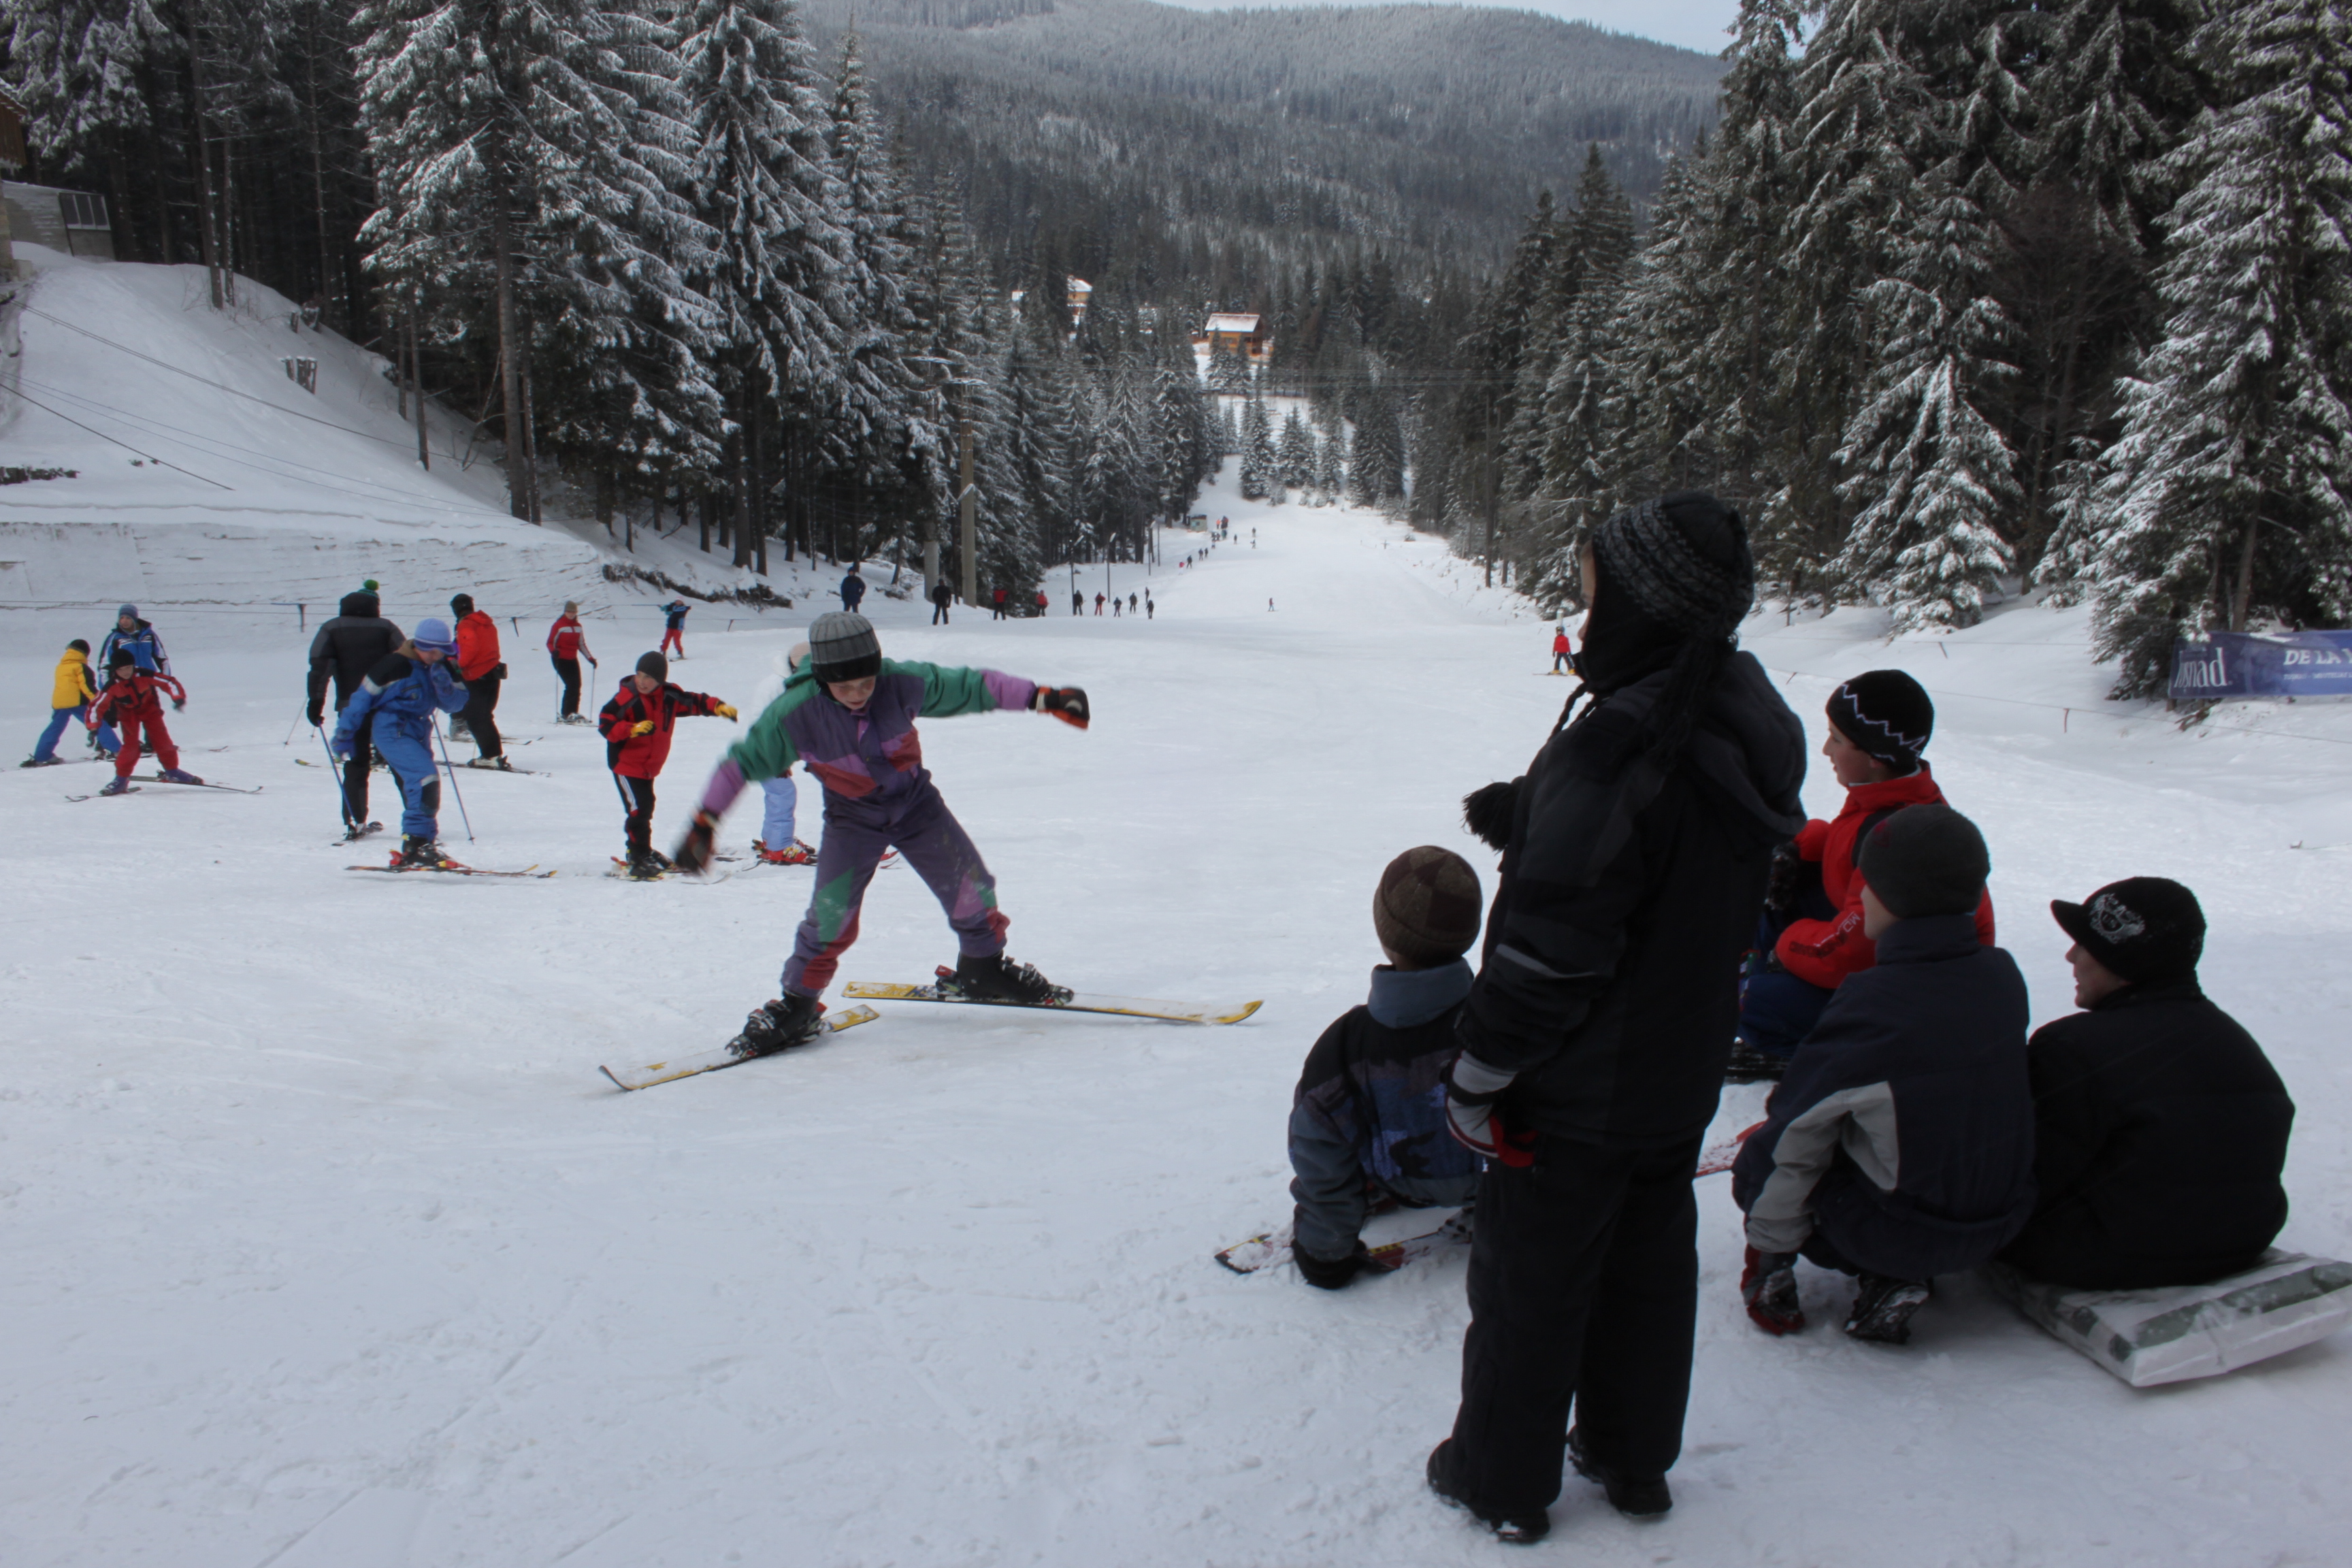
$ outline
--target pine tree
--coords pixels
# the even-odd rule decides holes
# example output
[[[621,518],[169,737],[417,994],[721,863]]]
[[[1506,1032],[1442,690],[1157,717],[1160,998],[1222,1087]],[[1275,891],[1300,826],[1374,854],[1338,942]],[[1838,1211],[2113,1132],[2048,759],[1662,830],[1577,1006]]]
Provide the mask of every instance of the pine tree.
[[[1299,413],[1294,409],[1286,415],[1281,430],[1276,455],[1277,472],[1280,484],[1288,489],[1305,490],[1313,485],[1315,458],[1313,438]]]
[[[2225,99],[2174,156],[2184,194],[2164,221],[2168,254],[2157,277],[2168,328],[2127,390],[2124,435],[2108,455],[2118,523],[2099,550],[2096,652],[2120,659],[2117,695],[2148,695],[2164,689],[2173,639],[2215,629],[2243,630],[2260,615],[2341,624],[2352,612],[2352,22],[2332,0],[2242,0],[2210,21],[2200,41],[2202,57],[2226,63]]]
[[[1246,500],[1281,499],[1278,466],[1272,440],[1270,419],[1262,397],[1253,396],[1247,400],[1242,417],[1241,442],[1240,492]]]

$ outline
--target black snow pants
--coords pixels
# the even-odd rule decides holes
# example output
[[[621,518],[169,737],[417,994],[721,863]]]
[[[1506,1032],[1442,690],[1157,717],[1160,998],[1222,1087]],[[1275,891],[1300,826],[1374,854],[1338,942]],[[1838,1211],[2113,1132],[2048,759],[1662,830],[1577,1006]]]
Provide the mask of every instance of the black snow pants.
[[[353,735],[352,755],[342,768],[341,782],[348,826],[362,826],[368,821],[369,773],[376,756],[371,741],[373,714],[370,714],[356,726]]]
[[[1642,1476],[1664,1474],[1678,1458],[1690,1381],[1697,1293],[1696,1208],[1693,1189],[1698,1139],[1664,1149],[1622,1151],[1548,1135],[1538,1138],[1529,1168],[1490,1164],[1480,1184],[1467,1284],[1472,1320],[1465,1340],[1462,1402],[1448,1450],[1449,1484],[1466,1503],[1486,1517],[1523,1516],[1543,1510],[1559,1496],[1571,1405],[1586,1452],[1598,1463]]]
[[[467,724],[469,734],[478,746],[482,758],[495,758],[502,755],[502,742],[493,714],[499,699],[501,679],[495,666],[493,670],[467,682],[467,700],[460,713]]]
[[[566,719],[579,714],[582,676],[579,658],[561,658],[551,654],[551,661],[562,685],[561,715]]]

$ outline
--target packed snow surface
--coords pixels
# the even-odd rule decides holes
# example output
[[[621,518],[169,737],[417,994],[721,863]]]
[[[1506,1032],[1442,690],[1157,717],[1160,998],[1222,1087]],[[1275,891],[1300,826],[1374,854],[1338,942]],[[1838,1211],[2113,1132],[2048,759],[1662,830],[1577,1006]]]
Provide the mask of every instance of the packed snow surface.
[[[1283,1122],[1307,1046],[1366,988],[1375,876],[1397,850],[1428,841],[1494,863],[1458,826],[1458,796],[1524,767],[1571,684],[1548,676],[1550,628],[1430,542],[1361,514],[1237,504],[1227,488],[1203,499],[1237,533],[1193,570],[1112,568],[1117,591],[1152,589],[1159,616],[925,625],[922,608],[871,598],[889,653],[1085,685],[1097,705],[1090,733],[1017,713],[926,724],[926,760],[1000,879],[1015,955],[1084,990],[1265,1005],[1229,1029],[883,1004],[884,1019],[795,1054],[625,1095],[596,1071],[718,1045],[773,990],[811,873],[742,863],[720,884],[607,880],[622,816],[593,731],[558,728],[541,638],[561,593],[499,592],[513,676],[499,715],[537,777],[463,775],[441,818],[452,849],[478,866],[555,868],[547,882],[352,875],[329,776],[300,712],[305,641],[287,612],[159,620],[193,700],[171,722],[194,770],[262,795],[168,788],[73,805],[100,766],[8,773],[0,871],[8,1072],[0,1083],[0,1300],[10,1453],[0,1479],[0,1563],[216,1568],[835,1564],[1487,1564],[1500,1549],[1426,1492],[1421,1466],[1452,1420],[1465,1308],[1460,1253],[1325,1295],[1285,1268],[1238,1278],[1210,1254],[1288,1216]],[[1849,1286],[1801,1269],[1811,1331],[1769,1341],[1738,1310],[1737,1216],[1722,1177],[1703,1184],[1703,1298],[1693,1399],[1672,1516],[1637,1526],[1571,1477],[1538,1560],[1599,1564],[2257,1564],[2343,1561],[2352,1344],[2326,1342],[2225,1379],[2135,1393],[2025,1322],[1970,1279],[1947,1279],[1904,1351],[1851,1343],[1833,1329]],[[2265,1043],[2300,1105],[2285,1246],[2345,1256],[2350,725],[2325,705],[2229,710],[2197,733],[2101,702],[2080,616],[2019,605],[1965,635],[1886,643],[1869,612],[1747,627],[1817,739],[1831,678],[1892,663],[1938,693],[1937,776],[1991,840],[2000,924],[2045,1020],[2069,1011],[2064,945],[2044,903],[2133,872],[2184,879],[2210,911],[2209,989]],[[877,876],[843,979],[924,979],[954,945],[917,878]],[[676,678],[747,708],[772,690],[803,614],[722,625],[698,612]],[[0,616],[0,684],[29,743],[58,645],[105,624]],[[664,781],[657,841],[668,846],[731,727],[684,720]],[[644,616],[590,620],[602,697],[656,633]],[[388,589],[404,619],[475,583],[412,557]],[[736,853],[759,828],[753,797],[723,827]],[[1838,794],[1819,763],[1805,795],[1825,815]]]

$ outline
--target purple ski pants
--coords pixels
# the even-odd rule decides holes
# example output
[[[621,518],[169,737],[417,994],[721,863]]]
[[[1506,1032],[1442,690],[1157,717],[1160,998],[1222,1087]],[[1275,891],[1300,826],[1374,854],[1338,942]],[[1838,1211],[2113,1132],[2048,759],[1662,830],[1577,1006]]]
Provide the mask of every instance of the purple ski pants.
[[[870,806],[837,801],[827,790],[812,901],[781,978],[784,993],[821,995],[835,977],[840,957],[857,939],[863,898],[884,852],[894,846],[940,900],[964,955],[983,956],[1003,951],[1009,920],[998,908],[993,880],[977,849],[934,786],[926,781],[909,804],[880,821],[866,820]]]

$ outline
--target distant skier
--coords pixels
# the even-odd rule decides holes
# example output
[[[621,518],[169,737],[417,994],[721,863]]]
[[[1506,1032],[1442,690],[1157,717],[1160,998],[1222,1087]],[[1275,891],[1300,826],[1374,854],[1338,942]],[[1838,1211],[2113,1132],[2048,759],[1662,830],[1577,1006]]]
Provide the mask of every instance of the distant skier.
[[[1050,603],[1045,591],[1041,588],[1035,594],[1035,614],[1042,618],[1048,613]]]
[[[121,746],[114,758],[116,775],[100,793],[110,795],[127,793],[131,773],[142,752],[142,736],[161,764],[161,777],[176,783],[194,784],[204,781],[178,768],[179,752],[164,724],[161,698],[169,695],[176,710],[185,707],[185,689],[171,675],[140,668],[131,647],[119,645],[114,650],[109,681],[91,707],[84,724],[95,731],[111,723],[120,731]]]
[[[451,863],[436,843],[441,784],[432,749],[435,710],[456,713],[466,706],[468,693],[453,663],[457,643],[447,623],[431,617],[420,622],[410,638],[370,670],[342,711],[330,747],[335,756],[348,763],[354,757],[362,726],[372,726],[370,739],[401,789],[404,802],[402,849],[394,863],[403,866],[444,866]]]
[[[551,626],[545,644],[562,689],[559,721],[569,725],[591,723],[580,711],[582,683],[581,660],[584,658],[592,668],[599,664],[588,647],[577,602],[566,601],[562,615]]]
[[[1102,616],[1107,595],[1099,590],[1095,596],[1095,615],[1098,617]]]
[[[348,705],[368,674],[399,648],[404,639],[399,626],[381,616],[377,593],[365,589],[342,596],[337,616],[321,624],[310,649],[307,719],[316,728],[324,729],[326,691],[332,683],[336,713],[340,714]],[[353,732],[351,760],[342,768],[342,814],[348,840],[366,837],[369,831],[369,777],[375,752],[371,738],[372,725],[363,720]]]
[[[853,613],[857,612],[867,589],[867,584],[857,563],[853,563],[840,583],[838,590],[844,611]]]
[[[1153,619],[1156,613],[1154,602],[1148,589],[1144,596],[1144,605],[1147,620]]]
[[[1443,1084],[1455,1052],[1454,1024],[1474,976],[1463,955],[1477,936],[1483,909],[1478,879],[1469,864],[1449,850],[1423,846],[1397,856],[1382,872],[1373,900],[1373,927],[1386,962],[1372,970],[1369,1001],[1339,1016],[1312,1046],[1296,1089],[1287,1128],[1295,1206],[1292,1257],[1307,1283],[1329,1290],[1344,1287],[1360,1270],[1366,1253],[1359,1236],[1373,1194],[1383,1193],[1410,1207],[1462,1206],[1474,1199],[1482,1162],[1449,1134]]]
[[[686,691],[667,680],[667,660],[658,651],[642,654],[635,668],[600,711],[597,724],[607,742],[607,760],[624,805],[627,869],[634,878],[649,880],[669,868],[669,861],[651,847],[651,826],[656,805],[655,783],[667,759],[677,717],[714,715],[734,721],[739,716],[736,709],[709,695]]]
[[[1009,604],[1008,590],[1000,584],[992,590],[992,599],[993,611],[992,618],[1000,620],[1009,618]]]
[[[691,607],[681,599],[675,599],[661,608],[665,617],[665,631],[657,651],[684,660],[682,635],[686,617]]]
[[[933,584],[929,591],[929,597],[934,607],[930,625],[950,624],[950,609],[952,595],[949,585],[943,581]]]
[[[1082,616],[1084,612],[1084,598],[1082,591],[1074,590],[1072,595],[1073,616]]]
[[[71,639],[54,673],[50,717],[37,742],[33,754],[20,767],[53,765],[64,762],[55,755],[55,746],[68,722],[83,721],[99,690],[89,665],[89,646],[84,639]],[[101,726],[91,731],[100,749],[110,759],[119,750],[121,742],[110,726]]]
[[[459,594],[451,600],[459,674],[469,694],[462,715],[468,735],[478,746],[479,755],[464,765],[511,772],[511,765],[504,759],[502,741],[493,715],[507,667],[501,661],[499,640],[493,618],[477,609],[470,595]]]
[[[1563,622],[1557,626],[1552,645],[1554,665],[1551,673],[1557,675],[1573,672],[1573,650]]]
[[[711,858],[716,826],[747,784],[772,778],[803,761],[824,786],[824,812],[813,899],[782,975],[782,996],[751,1013],[734,1047],[746,1054],[762,1054],[805,1041],[818,1030],[822,994],[835,975],[841,954],[856,940],[864,891],[886,851],[896,846],[937,897],[959,939],[959,962],[940,989],[971,1000],[1038,1004],[1068,997],[1033,967],[1003,957],[1008,918],[999,910],[993,878],[924,769],[915,721],[1016,708],[1049,714],[1083,730],[1091,719],[1086,693],[1076,688],[1051,689],[998,671],[883,659],[875,628],[862,616],[829,612],[811,626],[809,660],[793,669],[782,692],[730,750],[708,784],[691,829],[673,854],[680,869],[698,870]]]
[[[129,649],[141,671],[170,675],[169,660],[159,637],[150,623],[139,616],[136,605],[125,604],[119,605],[117,626],[108,633],[100,648],[98,661],[100,668],[110,670],[114,666],[114,653],[119,649]]]
[[[1113,596],[1110,600],[1110,605],[1112,613],[1112,618],[1121,618],[1123,603],[1118,596]]]
[[[1132,591],[1128,598],[1128,608],[1129,613],[1135,613],[1139,606],[1138,595]]]

